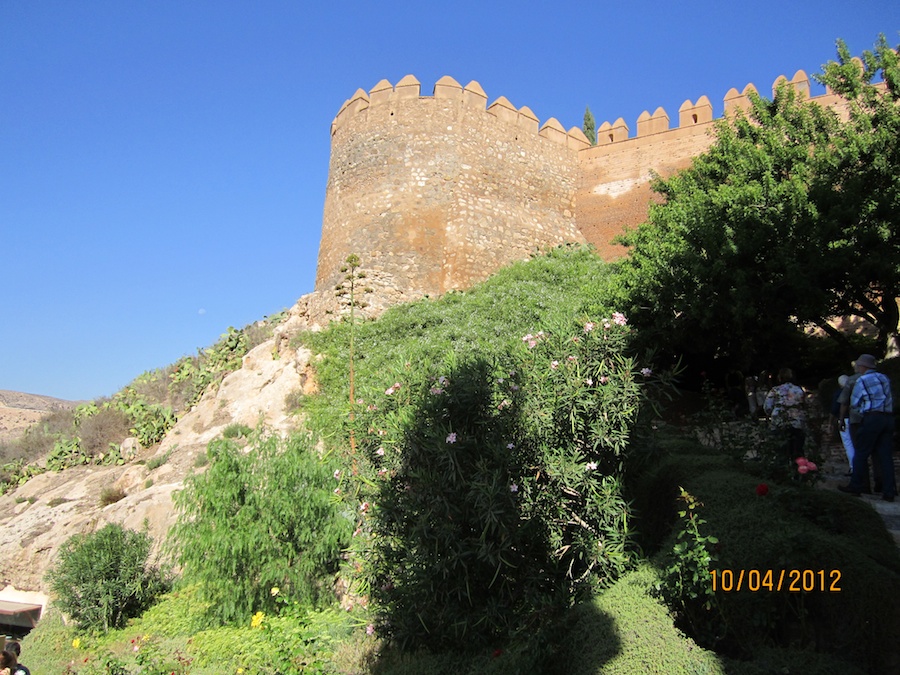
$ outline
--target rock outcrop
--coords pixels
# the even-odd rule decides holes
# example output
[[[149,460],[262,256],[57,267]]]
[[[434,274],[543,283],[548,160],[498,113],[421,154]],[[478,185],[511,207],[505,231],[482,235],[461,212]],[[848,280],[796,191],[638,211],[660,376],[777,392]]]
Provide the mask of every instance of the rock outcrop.
[[[26,591],[47,592],[44,576],[62,543],[76,533],[89,532],[112,522],[137,531],[146,527],[159,549],[176,516],[172,498],[192,471],[203,471],[199,457],[205,454],[207,445],[233,423],[256,428],[261,425],[270,433],[285,435],[300,423],[286,405],[287,396],[311,390],[310,352],[290,346],[290,338],[308,327],[306,312],[307,298],[302,298],[270,339],[244,355],[242,367],[226,376],[218,386],[212,386],[192,409],[182,416],[157,447],[136,450],[133,460],[117,466],[87,466],[71,468],[58,473],[44,473],[0,497],[0,527],[7,545],[0,547],[0,588],[7,585]],[[114,487],[124,492],[124,498],[105,506],[101,504],[101,491]]]

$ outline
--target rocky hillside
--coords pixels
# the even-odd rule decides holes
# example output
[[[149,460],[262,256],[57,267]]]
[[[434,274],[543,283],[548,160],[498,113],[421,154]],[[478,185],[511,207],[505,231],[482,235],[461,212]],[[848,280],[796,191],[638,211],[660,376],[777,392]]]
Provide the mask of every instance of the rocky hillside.
[[[291,310],[272,338],[256,347],[243,358],[242,367],[226,376],[218,387],[210,387],[194,407],[183,415],[158,446],[138,449],[123,466],[81,466],[54,473],[44,473],[0,497],[0,526],[9,545],[0,547],[0,588],[8,584],[22,590],[46,592],[44,575],[59,546],[73,534],[90,531],[112,521],[136,530],[146,526],[159,546],[175,517],[172,495],[180,489],[186,476],[193,471],[201,471],[208,442],[220,435],[227,426],[237,423],[255,428],[261,424],[272,433],[286,434],[299,423],[286,407],[287,395],[310,391],[309,351],[290,348],[290,337],[309,327],[307,312],[308,297],[304,297]],[[101,491],[123,490],[124,498],[105,506],[101,504]]]
[[[32,424],[40,419],[42,415],[50,411],[75,407],[79,403],[50,397],[5,390],[0,390],[0,443],[10,441],[18,437]]]

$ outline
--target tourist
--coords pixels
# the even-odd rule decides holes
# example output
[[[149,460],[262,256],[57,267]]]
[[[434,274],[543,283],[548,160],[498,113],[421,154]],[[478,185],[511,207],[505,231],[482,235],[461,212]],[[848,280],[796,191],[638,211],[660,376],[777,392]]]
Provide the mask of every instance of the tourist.
[[[802,456],[806,433],[805,428],[806,424],[805,391],[793,382],[794,377],[792,369],[782,368],[778,374],[779,385],[771,389],[767,394],[764,405],[764,409],[769,419],[770,428],[774,434],[783,439],[785,452],[791,459]]]
[[[30,670],[20,662],[17,661],[20,657],[21,651],[20,643],[16,641],[11,641],[6,644],[6,650],[12,653],[16,657],[17,663],[16,667],[13,670],[12,675],[30,675]]]
[[[859,376],[851,392],[850,408],[859,414],[861,421],[852,440],[855,452],[850,483],[837,489],[852,494],[858,495],[869,490],[869,480],[867,463],[869,456],[873,456],[873,464],[880,466],[882,483],[882,499],[893,503],[896,493],[896,483],[892,456],[894,423],[892,393],[889,379],[877,370],[875,358],[868,354],[863,354],[855,361],[855,368]]]

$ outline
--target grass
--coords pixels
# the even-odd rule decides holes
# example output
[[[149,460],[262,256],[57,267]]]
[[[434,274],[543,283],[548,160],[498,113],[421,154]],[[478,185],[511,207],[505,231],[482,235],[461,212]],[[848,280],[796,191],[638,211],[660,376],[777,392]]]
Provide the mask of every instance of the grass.
[[[149,471],[152,471],[158,468],[167,462],[170,456],[170,451],[162,455],[156,456],[152,458],[147,461],[146,466]]]
[[[248,617],[240,625],[214,626],[194,587],[174,590],[125,629],[102,635],[80,635],[50,611],[23,643],[32,672],[84,672],[106,654],[121,660],[129,673],[139,672],[135,653],[157,655],[160,673],[295,672],[383,675],[620,674],[673,673],[745,674],[897,672],[893,645],[900,644],[892,619],[871,623],[885,599],[899,597],[900,557],[877,515],[862,502],[819,490],[773,485],[765,498],[755,495],[760,476],[735,457],[705,448],[666,425],[633,450],[626,483],[638,511],[637,529],[644,553],[641,563],[610,586],[579,603],[538,634],[520,635],[478,651],[443,653],[403,653],[367,631],[373,615],[364,606],[345,611],[333,606],[317,612],[288,611],[281,617],[264,617],[256,628]],[[448,353],[478,352],[487,358],[523,334],[616,309],[604,305],[611,281],[606,267],[586,250],[559,250],[548,256],[510,267],[473,290],[395,308],[378,320],[354,326],[358,393],[381,385],[386,373],[441,362]],[[685,636],[684,629],[696,629],[662,603],[657,591],[677,534],[678,486],[684,486],[702,502],[701,516],[721,543],[716,562],[720,569],[839,568],[847,578],[847,590],[838,594],[721,594],[708,625],[721,627],[722,638],[697,629],[697,640]],[[299,398],[320,434],[335,437],[346,415],[349,325],[345,323],[300,338],[323,358],[315,363],[321,394]]]
[[[99,500],[100,506],[106,506],[110,504],[115,503],[123,499],[126,495],[125,491],[119,487],[111,486],[106,486],[101,489]]]

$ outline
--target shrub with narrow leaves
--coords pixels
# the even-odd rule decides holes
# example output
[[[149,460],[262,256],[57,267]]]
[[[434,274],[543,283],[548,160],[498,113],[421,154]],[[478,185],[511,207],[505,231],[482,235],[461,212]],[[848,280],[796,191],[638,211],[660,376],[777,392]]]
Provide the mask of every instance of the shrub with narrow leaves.
[[[148,563],[152,540],[148,534],[125,529],[115,524],[109,524],[94,533],[74,535],[60,547],[58,560],[48,573],[49,586],[56,597],[55,603],[80,629],[105,630],[122,627],[127,619],[139,615],[163,592],[168,589],[168,582],[159,570]]]
[[[384,388],[360,400],[355,411],[357,451],[349,456],[347,470],[336,474],[338,489],[351,493],[358,515],[356,554],[381,616],[380,630],[405,643],[433,646],[474,645],[496,636],[536,627],[575,600],[580,590],[615,580],[632,563],[628,505],[621,495],[619,472],[641,398],[641,382],[652,377],[650,369],[638,370],[634,360],[624,355],[629,335],[625,316],[617,315],[527,334],[507,354],[490,361],[473,357],[457,359],[452,352],[430,377],[407,362],[387,374]]]

